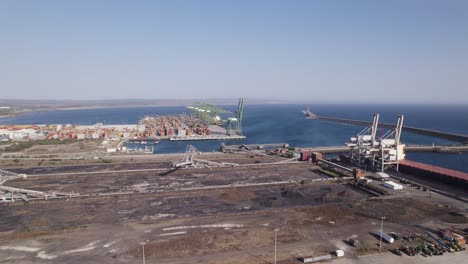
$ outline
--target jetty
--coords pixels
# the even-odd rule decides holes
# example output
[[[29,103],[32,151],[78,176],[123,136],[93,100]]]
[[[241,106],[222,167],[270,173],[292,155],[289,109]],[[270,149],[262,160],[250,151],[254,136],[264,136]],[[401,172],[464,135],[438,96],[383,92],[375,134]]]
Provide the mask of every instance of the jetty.
[[[403,130],[416,134],[425,135],[448,140],[456,142],[460,142],[468,145],[468,135],[459,134],[455,133],[436,130],[430,129],[421,128],[410,126],[403,125]],[[358,120],[342,118],[331,117],[327,117],[319,116],[314,114],[312,115],[306,115],[306,119],[314,119],[324,121],[339,123],[345,124],[362,125],[372,125],[372,123],[367,121]],[[387,123],[380,123],[379,126],[392,129],[396,125]]]

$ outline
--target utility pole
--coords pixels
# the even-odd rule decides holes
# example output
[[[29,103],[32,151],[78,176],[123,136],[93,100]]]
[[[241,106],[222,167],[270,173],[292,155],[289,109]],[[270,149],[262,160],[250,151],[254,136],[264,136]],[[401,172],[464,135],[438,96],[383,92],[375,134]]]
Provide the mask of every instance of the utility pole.
[[[145,261],[145,254],[144,247],[146,243],[144,241],[139,244],[142,245],[142,254],[143,264],[147,263]]]
[[[379,250],[379,254],[381,254],[382,239],[383,231],[383,221],[385,218],[386,217],[381,217],[381,226],[380,235]]]
[[[275,228],[277,229],[274,229],[275,235],[275,239],[274,254],[275,252],[274,259],[274,264],[278,263],[277,262],[277,233],[279,230],[279,228]]]

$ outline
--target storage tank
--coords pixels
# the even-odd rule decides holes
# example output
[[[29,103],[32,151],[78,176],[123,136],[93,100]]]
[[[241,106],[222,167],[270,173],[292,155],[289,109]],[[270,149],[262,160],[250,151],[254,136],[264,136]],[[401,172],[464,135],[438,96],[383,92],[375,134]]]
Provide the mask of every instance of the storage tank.
[[[381,230],[377,230],[374,234],[375,234],[380,238],[381,234],[382,235],[382,240],[383,240],[391,244],[392,243],[394,243],[394,238],[391,236],[383,232],[381,233]]]
[[[386,173],[382,172],[378,172],[376,173],[375,174],[375,178],[382,180],[385,180],[390,178],[390,176]]]
[[[313,257],[314,256],[307,257],[303,257],[299,259],[304,263],[312,263],[325,260],[328,260],[332,258],[332,255],[330,254],[326,255],[319,256]]]
[[[342,250],[336,250],[335,253],[336,256],[339,257],[343,257],[344,255],[344,251]]]
[[[387,181],[383,183],[384,187],[394,190],[399,190],[403,189],[403,186],[399,184],[392,181]]]

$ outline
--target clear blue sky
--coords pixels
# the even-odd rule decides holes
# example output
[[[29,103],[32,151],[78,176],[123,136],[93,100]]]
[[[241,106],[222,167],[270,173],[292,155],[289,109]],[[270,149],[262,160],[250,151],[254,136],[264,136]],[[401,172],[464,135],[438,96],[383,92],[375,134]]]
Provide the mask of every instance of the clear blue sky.
[[[446,102],[468,103],[468,1],[461,0],[341,1],[326,0],[322,1],[233,1],[174,1],[37,1],[1,0],[0,5],[0,98],[37,99],[191,98],[263,97],[326,102],[367,101],[390,102]]]

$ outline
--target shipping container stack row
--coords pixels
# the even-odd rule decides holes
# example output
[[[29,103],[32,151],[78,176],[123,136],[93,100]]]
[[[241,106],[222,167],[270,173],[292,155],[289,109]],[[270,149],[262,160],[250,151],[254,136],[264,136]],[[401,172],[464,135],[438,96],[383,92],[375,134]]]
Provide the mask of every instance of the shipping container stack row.
[[[317,164],[320,159],[323,159],[323,157],[322,153],[318,152],[310,152],[307,150],[301,150],[300,153],[300,161],[304,161],[311,162],[314,164]]]
[[[145,126],[145,132],[141,134],[141,137],[162,137],[160,136],[169,137],[179,135],[184,135],[190,136],[195,134],[198,135],[209,135],[210,133],[208,126],[204,121],[197,119],[184,115],[175,116],[171,115],[172,116],[146,116],[140,120],[139,124]]]

